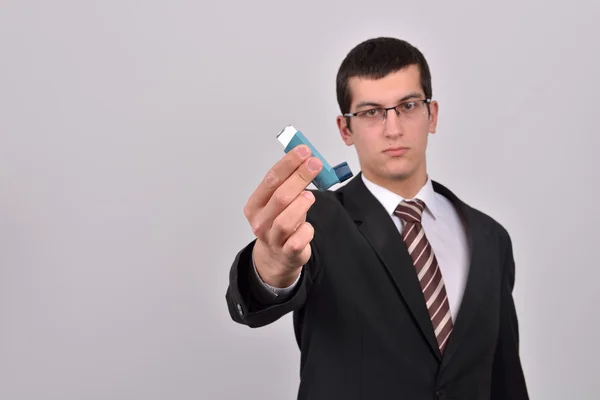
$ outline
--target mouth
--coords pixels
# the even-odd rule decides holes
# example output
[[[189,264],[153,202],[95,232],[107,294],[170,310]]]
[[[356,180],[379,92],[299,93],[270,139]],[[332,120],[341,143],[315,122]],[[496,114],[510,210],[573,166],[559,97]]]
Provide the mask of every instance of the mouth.
[[[383,153],[389,156],[395,157],[404,155],[410,149],[406,147],[392,147],[383,151]]]

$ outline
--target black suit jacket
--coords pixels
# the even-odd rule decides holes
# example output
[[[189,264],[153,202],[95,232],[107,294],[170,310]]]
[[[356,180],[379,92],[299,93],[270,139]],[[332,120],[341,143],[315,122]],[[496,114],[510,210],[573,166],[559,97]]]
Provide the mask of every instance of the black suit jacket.
[[[293,311],[295,335],[301,352],[299,399],[324,400],[394,399],[423,400],[514,400],[529,399],[520,360],[517,317],[512,296],[515,272],[511,241],[508,233],[497,221],[464,203],[448,189],[433,181],[434,190],[449,199],[462,217],[468,232],[471,256],[467,283],[461,306],[443,356],[439,352],[427,309],[410,256],[394,223],[383,207],[365,186],[359,174],[351,181],[336,191],[314,192],[316,199],[306,218],[315,227],[315,236],[311,244],[312,254],[291,297],[282,302],[266,295],[256,280],[251,257],[254,240],[237,254],[230,271],[230,283],[225,295],[232,320],[253,327],[261,327]]]

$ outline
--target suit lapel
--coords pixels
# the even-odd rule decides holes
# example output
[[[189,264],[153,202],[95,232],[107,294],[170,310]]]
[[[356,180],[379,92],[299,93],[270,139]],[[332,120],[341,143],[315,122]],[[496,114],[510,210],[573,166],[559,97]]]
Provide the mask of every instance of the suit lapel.
[[[443,357],[442,368],[448,365],[449,361],[465,341],[467,333],[476,314],[487,289],[486,287],[490,276],[490,271],[485,260],[485,252],[492,244],[489,230],[484,225],[480,215],[461,201],[448,189],[437,182],[433,182],[435,191],[442,194],[451,201],[465,222],[470,248],[470,262],[466,285],[458,314]]]
[[[432,325],[410,255],[396,227],[384,208],[365,186],[359,173],[355,178],[340,190],[344,204],[349,213],[357,224],[361,233],[370,243],[382,262],[400,294],[406,303],[416,322],[437,358],[441,359]]]

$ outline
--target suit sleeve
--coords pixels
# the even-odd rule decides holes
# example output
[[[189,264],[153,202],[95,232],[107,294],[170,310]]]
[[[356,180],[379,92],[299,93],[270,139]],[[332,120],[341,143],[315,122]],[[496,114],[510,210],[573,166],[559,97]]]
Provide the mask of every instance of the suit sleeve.
[[[519,333],[517,316],[512,293],[515,281],[515,265],[511,240],[509,235],[505,232],[506,242],[506,251],[501,292],[500,328],[492,371],[491,400],[528,400],[529,398],[519,354]]]
[[[229,278],[229,285],[226,292],[226,300],[231,318],[236,322],[254,328],[267,325],[277,320],[288,313],[297,310],[303,306],[313,283],[317,276],[320,269],[320,259],[314,239],[311,243],[311,257],[302,270],[299,278],[292,291],[283,296],[277,296],[267,289],[255,272],[252,257],[252,251],[256,240],[254,240],[237,254],[230,269]]]

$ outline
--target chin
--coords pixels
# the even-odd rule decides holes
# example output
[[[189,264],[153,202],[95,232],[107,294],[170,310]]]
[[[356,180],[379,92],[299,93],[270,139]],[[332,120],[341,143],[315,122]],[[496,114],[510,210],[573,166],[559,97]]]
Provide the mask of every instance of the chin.
[[[420,168],[420,164],[413,162],[416,160],[410,160],[406,158],[398,158],[400,159],[391,160],[384,165],[380,170],[381,173],[389,179],[398,180],[404,180],[412,177],[419,173]]]
[[[389,179],[396,180],[404,180],[408,179],[412,177],[418,173],[418,168],[414,168],[414,166],[404,164],[406,165],[397,165],[392,168],[387,168],[386,171],[382,171]]]
[[[401,181],[406,180],[414,176],[418,172],[419,168],[412,162],[406,158],[396,158],[398,159],[375,160],[365,165],[366,169],[369,170],[371,175],[385,181]]]
[[[397,173],[388,174],[388,179],[393,180],[400,181],[409,179],[409,178],[413,175],[407,172],[395,172]]]
[[[404,180],[408,178],[412,175],[412,171],[405,169],[394,169],[392,170],[388,169],[384,169],[386,170],[382,170],[378,171],[378,175],[382,178],[386,180]]]

